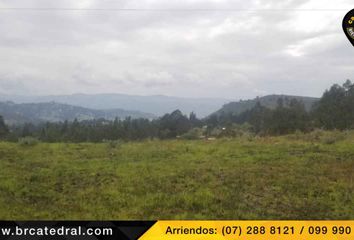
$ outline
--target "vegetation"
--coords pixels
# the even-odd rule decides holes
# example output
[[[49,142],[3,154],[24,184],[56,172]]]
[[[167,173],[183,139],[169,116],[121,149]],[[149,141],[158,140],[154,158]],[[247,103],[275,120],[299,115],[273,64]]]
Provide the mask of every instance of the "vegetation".
[[[307,132],[312,131],[317,128],[321,128],[329,130],[337,129],[344,130],[354,128],[354,85],[348,79],[342,86],[335,84],[328,90],[326,90],[321,99],[314,103],[309,111],[305,104],[295,98],[291,99],[285,98],[278,98],[276,107],[266,107],[261,104],[261,101],[256,102],[253,108],[244,111],[240,113],[230,112],[219,112],[206,120],[207,124],[214,127],[222,125],[225,126],[235,123],[241,124],[248,123],[252,125],[252,131],[259,135],[280,135],[292,133],[298,131]]]
[[[307,111],[309,111],[313,106],[319,99],[318,98],[308,97],[295,96],[285,95],[266,95],[268,96],[258,97],[254,99],[246,100],[241,100],[237,102],[231,102],[223,105],[221,109],[220,109],[213,114],[218,115],[223,115],[232,113],[233,114],[239,114],[247,110],[251,109],[258,103],[270,109],[274,109],[277,107],[278,103],[278,99],[284,99],[286,105],[287,104],[292,100],[295,100],[304,104]]]
[[[306,134],[298,132],[294,134],[277,137],[253,137],[223,138],[212,141],[202,140],[161,140],[125,143],[120,142],[94,143],[41,143],[31,146],[25,146],[16,143],[0,142],[0,219],[174,219],[354,219],[354,132],[317,131]]]
[[[0,139],[3,138],[4,138],[8,135],[9,131],[8,127],[6,125],[2,116],[0,116]]]
[[[341,87],[337,84],[333,85],[330,89],[325,92],[317,105],[314,110],[315,120],[317,120],[317,125],[322,126],[327,129],[341,129],[341,130],[354,128],[354,85],[348,79]]]
[[[248,135],[268,136],[289,134],[297,131],[308,132],[318,129],[335,130],[333,129],[345,130],[354,128],[354,85],[348,80],[341,86],[335,84],[323,94],[322,98],[315,103],[307,98],[307,105],[311,102],[311,110],[301,101],[294,97],[291,99],[278,97],[276,106],[270,108],[262,105],[261,99],[253,107],[240,113],[234,112],[219,112],[204,119],[198,119],[193,112],[187,117],[177,110],[158,119],[151,120],[142,118],[135,119],[128,117],[122,120],[117,118],[113,120],[100,119],[80,121],[49,122],[42,124],[29,123],[17,126],[12,126],[9,131],[3,129],[7,127],[0,123],[0,135],[10,141],[16,141],[20,138],[30,136],[45,142],[98,142],[120,140],[124,141],[154,139],[173,139],[181,137],[187,139],[196,139],[212,137],[235,136],[244,134],[247,127]],[[269,104],[266,99],[270,99],[266,98],[262,101]]]
[[[354,129],[354,85],[348,80],[343,86],[333,85],[309,111],[303,103],[295,99],[287,100],[279,97],[276,108],[268,108],[257,101],[254,107],[237,114],[223,113],[199,120],[193,112],[187,117],[178,110],[154,120],[129,118],[110,120],[100,119],[84,121],[77,120],[42,124],[28,124],[7,127],[0,116],[0,139],[7,140],[0,143],[0,219],[197,219],[354,219]]]
[[[24,138],[20,138],[18,142],[20,145],[25,146],[33,146],[39,143],[38,139],[31,137],[22,137]]]

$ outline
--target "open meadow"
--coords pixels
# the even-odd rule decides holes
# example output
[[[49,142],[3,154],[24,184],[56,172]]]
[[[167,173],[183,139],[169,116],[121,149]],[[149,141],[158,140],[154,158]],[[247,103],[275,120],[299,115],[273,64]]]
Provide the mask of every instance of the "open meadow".
[[[316,131],[308,134],[299,133],[280,137],[243,137],[231,139],[201,140],[155,140],[139,142],[79,143],[41,143],[30,145],[16,143],[0,142],[0,219],[22,220],[35,219],[89,220],[140,219],[354,219],[354,132],[332,132]]]

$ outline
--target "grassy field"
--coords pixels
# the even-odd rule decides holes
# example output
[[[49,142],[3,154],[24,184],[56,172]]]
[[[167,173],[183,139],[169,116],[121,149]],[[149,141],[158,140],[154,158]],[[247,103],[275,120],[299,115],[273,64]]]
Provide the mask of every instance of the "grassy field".
[[[152,141],[118,144],[102,143],[98,144],[84,143],[79,144],[53,143],[40,143],[34,146],[25,146],[15,143],[0,142],[0,219],[15,219],[19,220],[42,219],[92,220],[133,219],[354,219],[354,133],[322,132],[315,132],[307,135],[299,134],[277,137],[228,139],[188,141],[184,140]]]

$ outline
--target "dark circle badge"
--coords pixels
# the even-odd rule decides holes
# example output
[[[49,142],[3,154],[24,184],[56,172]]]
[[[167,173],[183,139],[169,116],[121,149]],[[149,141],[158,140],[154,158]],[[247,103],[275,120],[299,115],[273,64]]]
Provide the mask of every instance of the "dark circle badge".
[[[347,37],[353,46],[354,46],[354,9],[353,9],[347,13],[344,18],[342,24],[344,32]]]

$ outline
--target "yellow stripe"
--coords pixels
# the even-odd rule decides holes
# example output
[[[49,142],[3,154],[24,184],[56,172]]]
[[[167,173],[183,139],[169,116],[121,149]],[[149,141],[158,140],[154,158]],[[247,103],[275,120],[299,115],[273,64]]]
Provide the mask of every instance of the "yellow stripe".
[[[163,240],[167,239],[172,240],[233,240],[320,240],[324,239],[339,240],[354,240],[354,221],[159,221],[143,235],[139,240]]]

